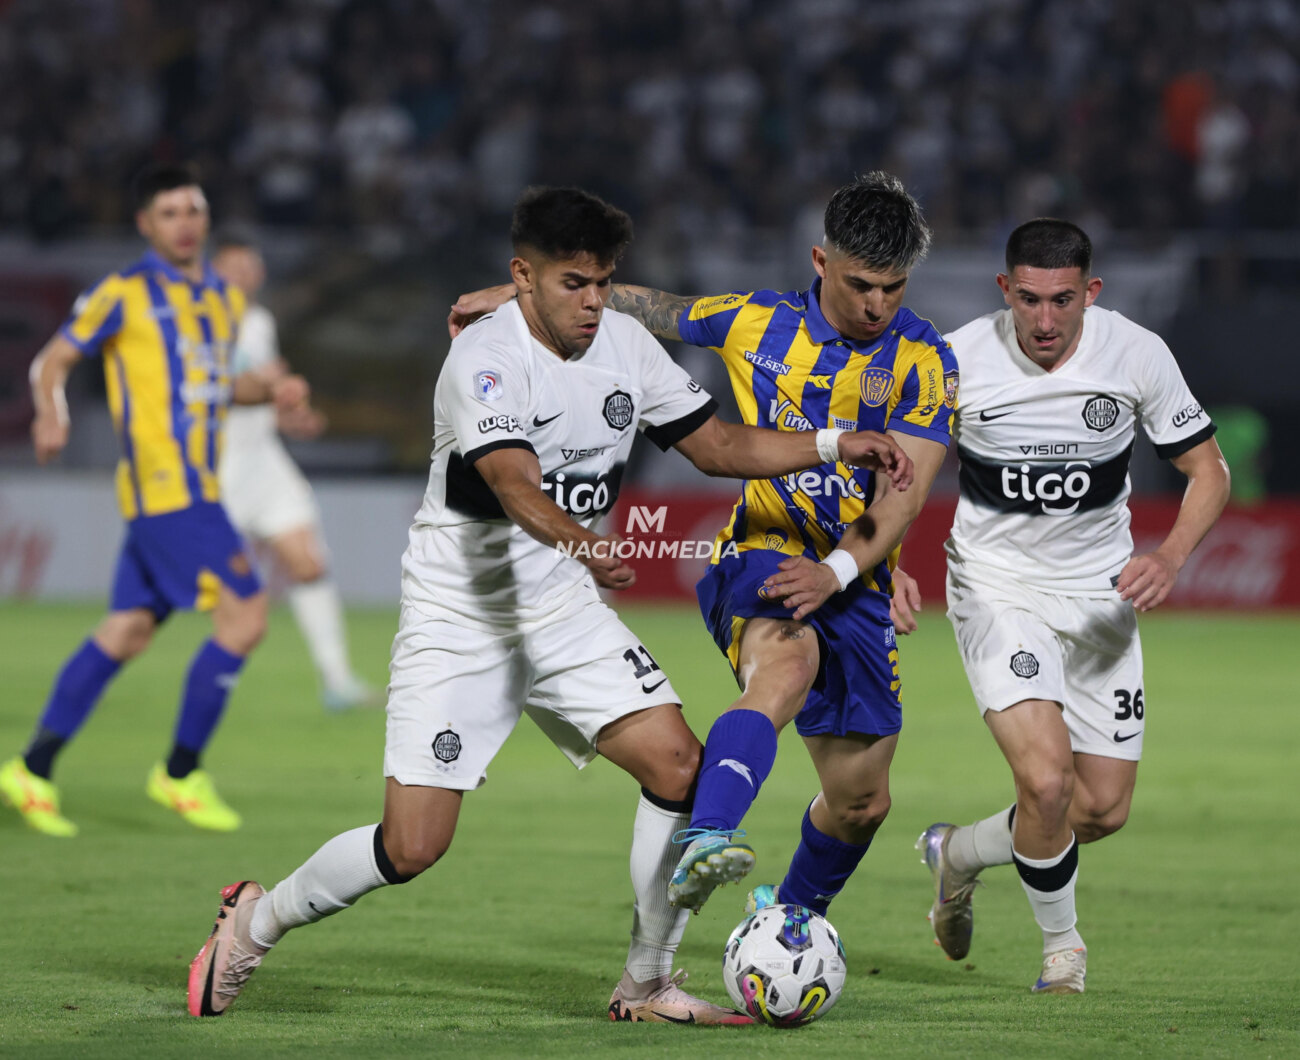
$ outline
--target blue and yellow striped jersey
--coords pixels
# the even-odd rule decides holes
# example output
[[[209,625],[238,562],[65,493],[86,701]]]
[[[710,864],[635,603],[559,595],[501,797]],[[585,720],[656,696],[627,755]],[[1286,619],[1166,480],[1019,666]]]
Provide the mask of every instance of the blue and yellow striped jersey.
[[[222,426],[232,393],[231,356],[245,297],[207,267],[202,283],[193,283],[151,249],[134,265],[108,276],[79,299],[61,333],[86,356],[102,355],[110,409],[122,449],[116,481],[119,506],[126,519],[178,511],[201,501],[218,501],[217,468]]]
[[[836,427],[848,430],[892,430],[949,443],[951,415],[957,403],[958,369],[952,350],[933,325],[901,307],[883,336],[863,346],[841,336],[821,315],[818,279],[809,291],[736,293],[697,301],[678,325],[682,340],[716,350],[724,360],[744,422],[762,427],[797,431]],[[820,560],[834,548],[848,525],[862,514],[875,495],[875,474],[839,463],[799,472],[776,479],[747,481],[714,550],[714,563],[730,541],[740,550],[769,549]],[[883,564],[863,576],[869,588],[891,593],[897,550]]]

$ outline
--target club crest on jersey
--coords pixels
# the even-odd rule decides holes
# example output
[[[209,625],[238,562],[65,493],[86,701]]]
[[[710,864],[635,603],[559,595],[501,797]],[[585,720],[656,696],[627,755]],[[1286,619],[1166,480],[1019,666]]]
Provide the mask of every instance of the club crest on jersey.
[[[1093,431],[1103,432],[1112,426],[1117,420],[1119,413],[1118,402],[1108,395],[1097,395],[1087,401],[1082,411],[1082,417],[1087,427]]]
[[[1027,679],[1036,676],[1039,672],[1039,663],[1035,656],[1031,653],[1021,650],[1013,654],[1010,660],[1010,669],[1019,677]]]
[[[770,527],[765,531],[764,538],[764,544],[765,548],[776,551],[783,550],[788,540],[788,534],[779,528],[775,527]]]
[[[944,393],[943,402],[946,407],[955,408],[959,389],[959,372],[955,370],[943,373],[943,387]]]
[[[449,763],[457,759],[461,751],[461,738],[449,728],[439,733],[432,743],[432,748],[435,756],[440,762]]]
[[[629,394],[621,390],[616,390],[604,399],[602,413],[604,418],[611,427],[617,430],[624,430],[632,423],[633,408],[633,401]]]
[[[892,391],[895,382],[893,373],[887,369],[880,367],[870,367],[863,372],[860,379],[860,387],[862,400],[866,405],[874,407],[884,404]]]
[[[478,397],[483,400],[497,400],[501,398],[504,392],[501,378],[498,372],[491,370],[480,370],[475,373],[474,378],[475,391]]]

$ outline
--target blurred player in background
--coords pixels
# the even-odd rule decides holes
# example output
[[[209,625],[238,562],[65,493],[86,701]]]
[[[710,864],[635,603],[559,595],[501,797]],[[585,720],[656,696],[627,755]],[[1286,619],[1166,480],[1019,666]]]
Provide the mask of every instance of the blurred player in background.
[[[227,415],[219,475],[222,503],[237,530],[254,543],[264,543],[291,582],[286,596],[318,672],[323,704],[331,711],[381,703],[377,693],[356,677],[349,662],[343,608],[336,585],[330,577],[319,512],[310,486],[280,440],[280,430],[295,438],[316,438],[324,428],[324,416],[309,406],[283,411],[270,405],[233,407]],[[280,354],[275,320],[270,311],[256,300],[267,276],[262,256],[256,244],[229,232],[218,237],[211,264],[219,276],[240,289],[248,300],[234,350],[233,373],[254,372],[271,386],[290,373]]]
[[[269,893],[250,880],[224,888],[216,926],[190,968],[189,1012],[196,1016],[221,1015],[268,951],[289,930],[340,911],[379,887],[407,882],[437,862],[452,841],[464,793],[485,783],[487,767],[525,711],[576,767],[604,755],[641,785],[630,858],[635,898],[631,948],[607,1010],[612,1020],[710,1024],[751,1022],[749,1017],[691,996],[670,971],[688,914],[669,905],[665,889],[677,855],[671,836],[686,823],[701,747],[682,717],[679,698],[653,657],[596,592],[630,586],[635,574],[591,527],[611,508],[638,428],[663,449],[674,447],[706,473],[739,477],[794,472],[820,463],[828,443],[842,459],[882,471],[894,488],[906,489],[913,470],[901,447],[881,433],[864,432],[827,438],[723,423],[713,414],[717,404],[629,316],[604,313],[615,263],[632,237],[627,215],[578,189],[528,190],[515,207],[511,269],[520,297],[455,338],[439,377],[434,401],[434,447],[429,485],[403,560],[402,616],[392,658],[384,771],[387,781],[383,821],[335,836]]]
[[[1229,475],[1208,417],[1190,392],[1168,347],[1152,333],[1094,304],[1103,282],[1091,274],[1091,244],[1083,230],[1065,221],[1038,218],[1015,229],[1006,246],[1006,272],[996,277],[1009,308],[977,319],[948,336],[964,373],[955,431],[960,459],[960,495],[948,550],[948,610],[974,697],[1014,776],[1016,803],[968,828],[936,822],[917,841],[936,886],[931,916],[937,940],[951,959],[966,957],[973,933],[971,896],[982,869],[1014,862],[1042,933],[1044,957],[1036,992],[1075,993],[1084,991],[1087,952],[1076,925],[1075,896],[1079,847],[1121,829],[1129,813],[1142,748],[1146,705],[1136,613],[1164,603],[1183,564],[1214,523],[1229,497]],[[1129,461],[1139,422],[1157,450],[1189,480],[1177,518],[1166,539],[1152,552],[1133,556],[1127,505]],[[901,633],[915,630],[916,582],[896,570],[895,622]]]
[[[909,273],[929,247],[930,233],[919,208],[896,177],[877,171],[839,189],[826,207],[824,244],[811,249],[816,277],[808,291],[759,291],[702,298],[615,283],[610,306],[639,320],[656,336],[712,348],[724,359],[744,421],[780,431],[886,430],[915,463],[915,482],[905,494],[885,478],[836,460],[833,451],[812,471],[781,477],[750,476],[697,591],[705,622],[732,666],[743,694],[717,719],[708,736],[690,826],[678,838],[688,843],[669,885],[673,903],[697,912],[717,885],[743,877],[754,863],[752,848],[736,841],[738,827],[775,762],[778,731],[793,720],[817,768],[821,789],[803,816],[801,841],[779,891],[780,899],[823,913],[859,863],[889,809],[889,770],[901,725],[901,688],[890,613],[891,574],[901,537],[919,511],[944,457],[957,389],[957,364],[940,334],[901,305]],[[451,312],[453,328],[512,293],[509,285],[463,296]],[[774,887],[762,886],[751,897],[758,906],[774,900]]]
[[[198,761],[217,725],[244,661],[265,633],[267,600],[242,542],[219,503],[217,465],[222,424],[229,402],[274,402],[287,409],[302,407],[306,386],[297,376],[271,381],[252,375],[232,379],[230,355],[244,307],[244,296],[219,277],[202,258],[209,227],[208,206],[195,172],[187,166],[157,165],[138,174],[133,186],[137,227],[151,248],[135,264],[108,276],[78,301],[70,319],[39,353],[31,373],[36,414],[32,431],[37,461],[45,465],[66,447],[71,426],[63,387],[71,369],[85,357],[102,357],[110,407],[122,449],[116,477],[118,501],[127,527],[112,587],[109,613],[61,669],[27,752],[0,765],[0,794],[36,830],[55,836],[74,836],[78,828],[61,814],[59,792],[51,780],[55,758],[85,721],[119,668],[147,648],[158,625],[176,608],[212,611],[213,633],[194,656],[186,678],[172,748],[147,777],[147,795],[197,827],[226,831],[239,827],[240,816],[223,801]]]

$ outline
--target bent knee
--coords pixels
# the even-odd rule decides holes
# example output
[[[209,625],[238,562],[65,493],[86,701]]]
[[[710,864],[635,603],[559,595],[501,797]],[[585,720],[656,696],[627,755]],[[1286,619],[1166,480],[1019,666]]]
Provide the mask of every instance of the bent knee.
[[[420,837],[401,839],[391,844],[386,835],[384,842],[385,849],[393,869],[404,882],[419,875],[434,865],[446,852],[450,845],[450,838],[444,841],[440,839]]]
[[[298,556],[286,564],[287,571],[292,581],[298,584],[308,584],[319,580],[326,576],[327,570],[325,565],[319,558],[312,556]]]
[[[664,801],[684,802],[690,795],[699,772],[702,750],[697,741],[685,745],[656,761],[641,786]]]
[[[1127,822],[1129,808],[1126,804],[1099,811],[1091,810],[1085,812],[1072,822],[1072,826],[1078,840],[1082,844],[1093,842],[1118,832]]]
[[[1043,817],[1056,816],[1068,810],[1074,790],[1074,775],[1071,769],[1063,767],[1038,768],[1017,777],[1018,801],[1032,803]]]
[[[867,794],[839,806],[827,803],[835,831],[834,837],[846,843],[857,845],[869,843],[886,818],[891,807],[891,798],[887,792]]]

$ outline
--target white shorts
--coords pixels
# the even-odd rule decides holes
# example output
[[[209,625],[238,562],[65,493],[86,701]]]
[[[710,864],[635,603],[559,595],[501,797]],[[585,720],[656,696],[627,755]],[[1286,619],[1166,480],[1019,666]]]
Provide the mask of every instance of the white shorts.
[[[222,503],[235,527],[244,536],[260,542],[303,527],[319,527],[319,512],[310,486],[301,471],[276,437],[260,445],[229,450],[223,455],[219,471],[219,483]]]
[[[955,572],[950,565],[947,582],[948,611],[971,688],[982,715],[987,710],[999,711],[1029,698],[1061,703],[1074,752],[1132,761],[1141,759],[1145,713],[1142,655],[1135,610],[1116,594],[1102,598],[1058,595],[1010,583],[995,584]]]
[[[404,784],[471,791],[484,783],[487,767],[525,711],[577,769],[594,759],[597,735],[609,723],[652,706],[681,703],[673,687],[635,635],[594,593],[583,593],[544,620],[498,629],[472,627],[450,610],[440,617],[404,603],[390,667],[384,773]]]

